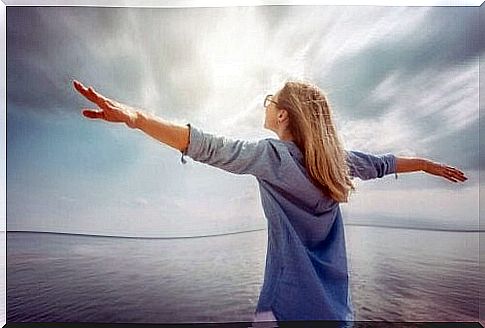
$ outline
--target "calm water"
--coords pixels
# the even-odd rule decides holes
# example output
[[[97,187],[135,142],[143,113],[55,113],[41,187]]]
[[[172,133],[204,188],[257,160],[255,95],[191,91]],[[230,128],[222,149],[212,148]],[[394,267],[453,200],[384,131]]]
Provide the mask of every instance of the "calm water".
[[[135,239],[35,233],[7,232],[7,322],[33,321],[118,322],[156,323],[179,322],[216,322],[251,321],[263,279],[267,232],[266,230],[203,238],[175,239]],[[346,226],[347,248],[351,272],[353,299],[357,320],[420,321],[478,321],[478,290],[480,283],[478,260],[479,232],[453,232],[395,229],[378,227]]]

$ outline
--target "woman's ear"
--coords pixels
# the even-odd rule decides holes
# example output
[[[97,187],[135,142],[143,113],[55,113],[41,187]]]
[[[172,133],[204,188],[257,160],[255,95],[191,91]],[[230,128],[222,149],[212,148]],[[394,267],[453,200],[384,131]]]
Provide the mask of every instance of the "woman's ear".
[[[281,109],[278,114],[278,119],[279,123],[282,123],[286,121],[287,119],[288,121],[288,111],[284,109]]]

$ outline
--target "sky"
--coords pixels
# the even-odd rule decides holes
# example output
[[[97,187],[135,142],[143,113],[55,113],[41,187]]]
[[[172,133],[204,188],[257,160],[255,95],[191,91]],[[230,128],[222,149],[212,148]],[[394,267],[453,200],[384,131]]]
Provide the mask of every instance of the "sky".
[[[126,125],[90,120],[81,115],[82,108],[94,108],[72,88],[72,78],[93,87],[103,95],[180,124],[190,123],[208,132],[235,138],[254,139],[278,136],[263,128],[264,110],[262,103],[266,94],[277,92],[286,79],[301,78],[314,81],[327,95],[344,148],[378,154],[393,153],[397,156],[426,158],[460,168],[469,179],[462,184],[422,173],[403,173],[369,181],[354,180],[357,187],[348,204],[341,204],[345,222],[411,222],[416,225],[449,223],[461,227],[478,226],[479,208],[479,122],[479,57],[485,49],[479,37],[478,7],[282,6],[260,6],[205,8],[14,7],[9,6],[7,15],[7,229],[135,236],[178,236],[211,234],[265,228],[266,222],[261,206],[256,179],[248,175],[236,175],[188,159],[187,165],[180,162],[180,152]]]

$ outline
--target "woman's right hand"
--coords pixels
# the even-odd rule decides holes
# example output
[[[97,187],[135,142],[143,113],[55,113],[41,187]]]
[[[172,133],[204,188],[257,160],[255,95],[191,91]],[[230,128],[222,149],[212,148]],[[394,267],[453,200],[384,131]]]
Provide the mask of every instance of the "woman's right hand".
[[[73,84],[76,90],[89,100],[96,104],[101,110],[101,111],[90,109],[84,109],[82,113],[86,117],[94,119],[100,119],[111,122],[121,122],[126,124],[131,128],[135,128],[135,126],[137,115],[137,111],[133,108],[103,96],[95,91],[92,87],[87,88],[81,83],[75,80],[74,79]]]
[[[465,181],[468,179],[463,172],[454,167],[439,163],[434,162],[429,160],[425,160],[424,171],[430,174],[443,177],[453,182]]]

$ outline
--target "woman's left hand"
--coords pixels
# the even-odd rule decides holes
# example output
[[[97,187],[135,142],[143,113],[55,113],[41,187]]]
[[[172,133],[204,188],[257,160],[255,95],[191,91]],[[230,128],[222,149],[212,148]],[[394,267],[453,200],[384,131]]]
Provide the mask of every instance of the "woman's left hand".
[[[459,182],[459,181],[463,182],[468,179],[463,172],[458,169],[454,167],[439,163],[428,160],[425,161],[425,166],[423,170],[427,173],[445,178],[452,182]]]

